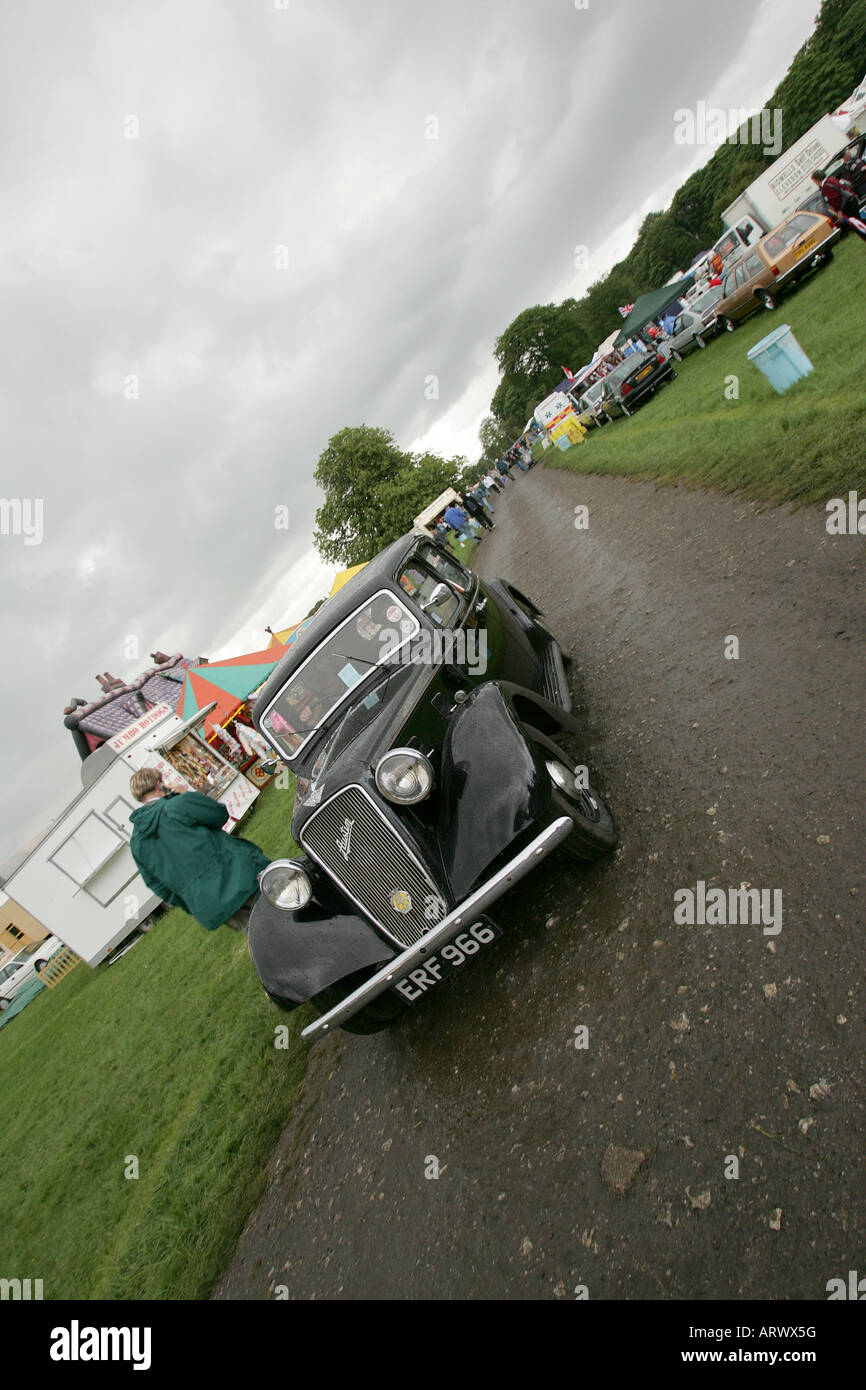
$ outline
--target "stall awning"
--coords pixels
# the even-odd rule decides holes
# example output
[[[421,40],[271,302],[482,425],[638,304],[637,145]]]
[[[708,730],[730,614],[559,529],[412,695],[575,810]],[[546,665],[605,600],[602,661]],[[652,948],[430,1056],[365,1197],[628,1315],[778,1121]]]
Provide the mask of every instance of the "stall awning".
[[[656,318],[692,284],[693,276],[688,275],[671,285],[667,285],[638,298],[616,337],[613,345],[620,348],[628,338],[638,333],[652,320]]]
[[[214,722],[224,724],[238,711],[245,700],[270,674],[285,653],[283,645],[223,660],[207,663],[188,671],[179,712],[183,718],[189,718],[205,704],[215,701]]]

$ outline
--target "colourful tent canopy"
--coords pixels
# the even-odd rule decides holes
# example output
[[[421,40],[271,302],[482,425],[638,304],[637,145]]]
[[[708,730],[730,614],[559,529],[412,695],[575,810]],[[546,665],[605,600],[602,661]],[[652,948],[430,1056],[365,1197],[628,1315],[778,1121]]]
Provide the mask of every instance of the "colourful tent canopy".
[[[330,596],[335,595],[347,582],[364,568],[367,562],[363,562],[337,574],[333,583]]]
[[[285,647],[288,638],[298,630],[300,624],[295,624],[275,633],[272,632],[269,645],[269,650],[278,647]]]
[[[312,619],[312,617],[308,617],[300,622],[280,631],[280,632],[272,634],[267,654],[270,655],[275,647],[280,647],[280,655],[284,654],[285,650],[294,642]]]
[[[188,671],[179,712],[183,718],[189,718],[199,709],[215,700],[217,705],[211,716],[214,723],[224,724],[236,713],[246,699],[270,674],[285,652],[285,646],[280,646],[204,664]]]

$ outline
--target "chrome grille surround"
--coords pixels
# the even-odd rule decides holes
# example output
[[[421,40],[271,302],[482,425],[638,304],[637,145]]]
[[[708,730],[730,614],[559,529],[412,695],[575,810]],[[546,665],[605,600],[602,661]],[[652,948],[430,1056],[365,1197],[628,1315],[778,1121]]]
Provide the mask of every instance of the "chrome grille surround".
[[[366,788],[352,783],[329,798],[304,825],[298,837],[304,849],[321,866],[346,894],[394,943],[402,947],[413,946],[443,918],[447,909],[441,892],[413,851],[408,847]],[[392,895],[407,895],[411,905],[408,910],[398,911],[392,903]],[[441,905],[441,911],[428,917],[424,914],[431,894]]]

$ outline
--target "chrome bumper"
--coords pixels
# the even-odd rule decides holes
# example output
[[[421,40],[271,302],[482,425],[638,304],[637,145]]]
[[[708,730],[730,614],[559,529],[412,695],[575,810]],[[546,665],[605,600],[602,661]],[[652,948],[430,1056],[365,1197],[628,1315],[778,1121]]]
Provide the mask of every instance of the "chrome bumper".
[[[547,827],[508,864],[443,918],[420,942],[402,952],[340,1003],[305,1028],[300,1036],[307,1038],[316,1037],[341,1023],[406,976],[410,970],[424,963],[425,959],[456,936],[460,930],[523,877],[543,858],[559,845],[573,829],[573,822],[568,816],[558,818]]]

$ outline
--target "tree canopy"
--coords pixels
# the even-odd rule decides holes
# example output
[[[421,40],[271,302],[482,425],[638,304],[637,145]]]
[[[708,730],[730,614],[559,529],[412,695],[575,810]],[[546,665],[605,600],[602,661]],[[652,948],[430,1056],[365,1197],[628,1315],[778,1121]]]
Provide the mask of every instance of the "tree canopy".
[[[414,517],[449,485],[459,487],[470,471],[465,458],[444,459],[431,453],[416,456],[399,450],[389,430],[362,425],[345,428],[332,436],[319,459],[314,478],[325,493],[325,503],[317,510],[314,544],[325,561],[350,567],[368,560],[390,542],[411,529]]]
[[[690,176],[677,191],[668,210],[648,213],[630,253],[601,279],[590,286],[583,298],[524,309],[494,342],[494,354],[502,375],[489,409],[503,432],[512,442],[535,407],[562,379],[562,366],[577,370],[619,323],[618,307],[666,283],[677,270],[686,270],[696,254],[712,246],[722,232],[721,213],[777,156],[745,140],[720,145],[703,167]],[[825,113],[835,108],[856,87],[866,69],[866,0],[823,0],[814,33],[806,40],[765,107],[782,112],[782,149],[786,149]],[[481,441],[487,457],[487,442],[494,437],[491,426]]]

